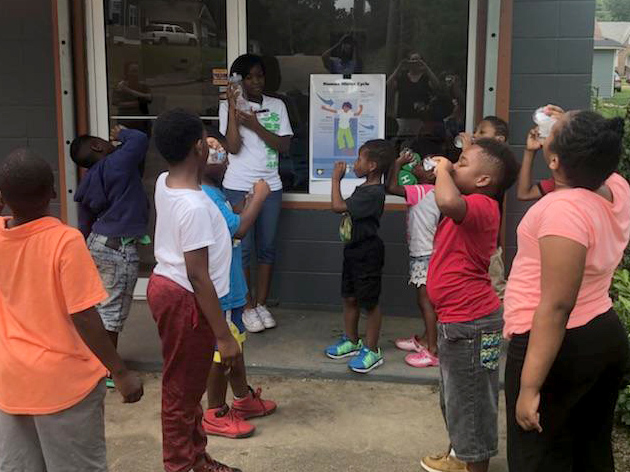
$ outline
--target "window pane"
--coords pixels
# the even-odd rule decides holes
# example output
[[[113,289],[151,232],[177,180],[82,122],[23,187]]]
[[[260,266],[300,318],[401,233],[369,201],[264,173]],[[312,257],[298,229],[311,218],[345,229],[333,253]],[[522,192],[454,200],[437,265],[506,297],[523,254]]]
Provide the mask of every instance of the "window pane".
[[[308,144],[309,84],[310,74],[341,73],[380,73],[388,76],[386,121],[388,138],[400,146],[413,143],[419,152],[436,153],[436,147],[453,153],[452,143],[454,136],[464,128],[467,66],[468,2],[463,0],[333,0],[327,2],[307,0],[247,0],[247,25],[248,51],[264,56],[267,68],[266,93],[282,98],[287,105],[295,134],[290,154],[280,160],[280,171],[285,190],[308,191]]]
[[[212,85],[212,68],[226,68],[227,39],[226,28],[226,0],[205,0],[201,1],[179,0],[104,0],[105,15],[108,93],[110,121],[141,130],[150,135],[153,117],[170,108],[183,107],[204,116],[217,116],[219,93],[217,86]],[[158,175],[166,169],[166,164],[151,142],[143,171],[143,182],[152,207],[148,231],[150,236],[154,235],[155,215],[153,208],[154,185]],[[154,264],[153,245],[139,247],[141,276],[148,276]],[[204,120],[207,125],[213,124],[211,120]]]

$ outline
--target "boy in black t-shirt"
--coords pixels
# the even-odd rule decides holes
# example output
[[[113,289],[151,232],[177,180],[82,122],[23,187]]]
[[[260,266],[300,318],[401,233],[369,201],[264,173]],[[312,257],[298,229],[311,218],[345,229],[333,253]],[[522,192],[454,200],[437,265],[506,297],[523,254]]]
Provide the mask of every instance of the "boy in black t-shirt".
[[[329,358],[337,359],[353,356],[348,365],[351,370],[364,374],[383,364],[383,357],[378,344],[382,316],[378,304],[381,287],[381,278],[384,259],[384,244],[377,234],[385,201],[385,187],[381,182],[384,171],[389,168],[396,156],[394,148],[385,140],[379,139],[366,142],[359,150],[359,155],[354,165],[354,171],[358,178],[366,178],[366,182],[356,188],[351,197],[344,201],[341,194],[341,181],[346,171],[346,162],[337,162],[333,171],[332,184],[332,211],[344,214],[340,229],[340,236],[345,245],[342,278],[342,293],[344,310],[345,332],[337,344],[327,347],[325,353]],[[366,309],[368,317],[365,346],[358,334],[358,326],[360,309]]]

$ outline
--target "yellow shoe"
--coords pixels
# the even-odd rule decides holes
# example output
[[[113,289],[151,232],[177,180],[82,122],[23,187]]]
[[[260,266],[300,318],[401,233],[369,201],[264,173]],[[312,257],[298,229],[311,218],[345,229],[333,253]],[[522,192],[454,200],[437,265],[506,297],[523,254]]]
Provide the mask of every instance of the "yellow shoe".
[[[424,457],[421,461],[421,465],[425,471],[430,472],[467,472],[467,468],[466,463],[461,461],[455,457],[450,455],[450,451],[445,453],[434,455]]]

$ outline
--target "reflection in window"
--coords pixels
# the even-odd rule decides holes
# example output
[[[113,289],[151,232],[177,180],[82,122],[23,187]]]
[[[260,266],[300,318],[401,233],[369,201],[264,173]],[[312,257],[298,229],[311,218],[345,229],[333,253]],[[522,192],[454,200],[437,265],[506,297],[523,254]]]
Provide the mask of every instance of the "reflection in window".
[[[227,36],[226,31],[226,0],[103,0],[105,19],[108,97],[110,121],[112,125],[118,123],[150,134],[154,117],[169,108],[184,107],[203,116],[218,116],[219,87],[212,84],[212,69],[226,67]],[[153,197],[156,177],[166,169],[166,165],[152,143],[147,156],[143,178],[147,195]],[[155,262],[152,246],[139,246],[141,276],[148,276]],[[152,209],[150,216],[150,235],[154,232],[155,213]],[[205,120],[206,125],[213,126],[213,121]]]
[[[309,84],[310,74],[326,74],[378,73],[387,75],[387,137],[399,145],[413,144],[421,152],[424,143],[430,142],[433,153],[437,147],[451,153],[453,137],[464,128],[465,119],[468,21],[468,2],[463,0],[337,0],[326,2],[315,2],[303,0],[247,0],[247,26],[248,50],[263,56],[267,67],[266,93],[282,99],[287,106],[295,134],[289,155],[281,157],[280,170],[285,190],[308,191],[308,154]]]

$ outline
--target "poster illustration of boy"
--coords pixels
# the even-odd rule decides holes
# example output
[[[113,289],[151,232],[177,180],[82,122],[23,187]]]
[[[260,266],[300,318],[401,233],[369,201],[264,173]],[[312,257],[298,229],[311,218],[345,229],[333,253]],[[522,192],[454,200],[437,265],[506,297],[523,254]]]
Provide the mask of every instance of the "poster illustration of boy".
[[[342,105],[341,109],[335,109],[322,105],[322,110],[338,115],[338,122],[336,138],[337,148],[340,152],[353,154],[356,143],[351,124],[351,119],[356,118],[362,114],[363,109],[363,105],[358,105],[357,113],[352,111],[352,104],[346,101]]]

